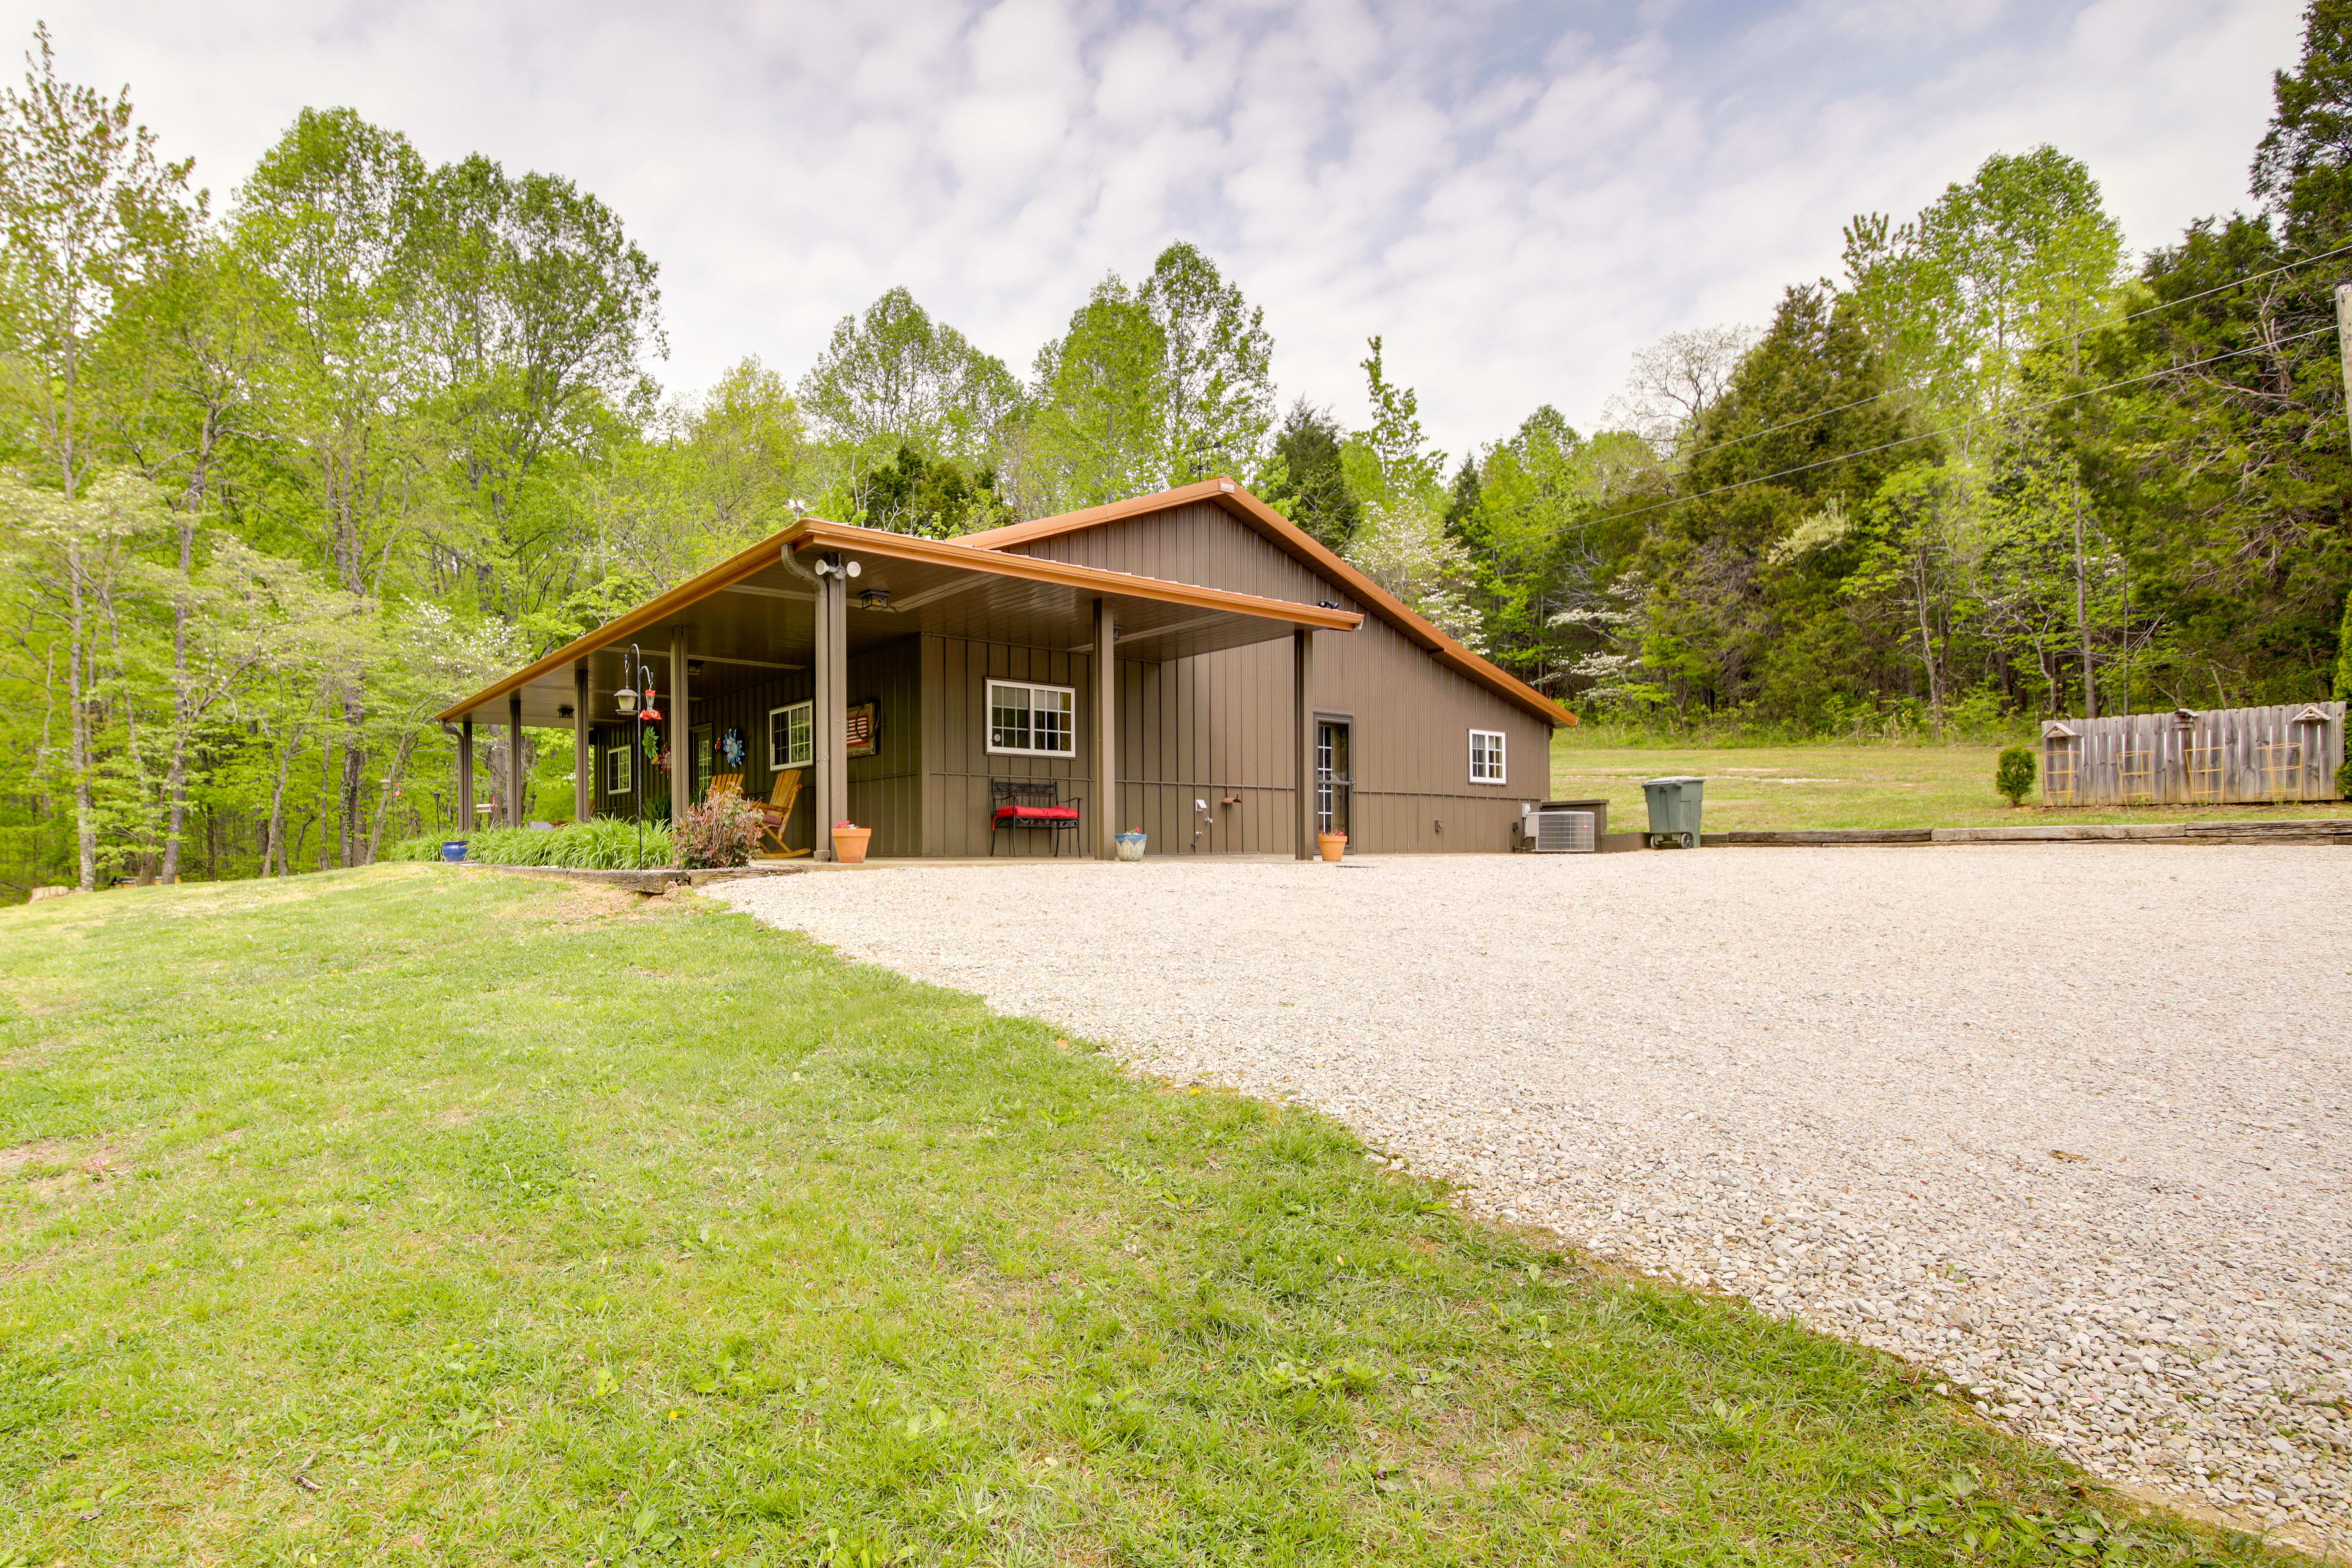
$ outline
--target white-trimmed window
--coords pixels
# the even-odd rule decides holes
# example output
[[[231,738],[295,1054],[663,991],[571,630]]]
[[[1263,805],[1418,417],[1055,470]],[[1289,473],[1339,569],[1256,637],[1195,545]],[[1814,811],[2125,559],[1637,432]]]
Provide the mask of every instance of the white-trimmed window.
[[[604,792],[607,795],[625,795],[632,792],[631,746],[625,744],[609,747],[605,753],[605,771]]]
[[[1075,755],[1075,689],[1070,688],[991,680],[986,683],[989,727],[987,751],[992,753]]]
[[[772,770],[803,767],[813,763],[813,701],[804,701],[772,710],[769,713],[769,765]]]
[[[1507,783],[1506,756],[1506,737],[1504,732],[1473,730],[1468,732],[1469,745],[1469,778],[1471,783],[1500,784]]]

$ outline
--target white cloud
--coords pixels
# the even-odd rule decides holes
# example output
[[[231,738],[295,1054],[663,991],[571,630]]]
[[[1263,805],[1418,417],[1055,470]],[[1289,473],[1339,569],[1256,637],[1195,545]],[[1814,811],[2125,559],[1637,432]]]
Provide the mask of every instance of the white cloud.
[[[1991,153],[2051,142],[2089,163],[2135,246],[2165,244],[2191,218],[2243,205],[2244,171],[2269,110],[2268,72],[2294,58],[2298,0],[1794,0],[1769,7],[1717,0],[1535,9],[1335,0],[1221,0],[1147,9],[1091,0],[901,0],[887,8],[790,3],[672,5],[656,13],[613,0],[450,0],[396,7],[296,0],[75,0],[47,12],[68,72],[109,87],[129,79],[142,116],[224,195],[303,105],[349,104],[442,160],[473,153],[569,175],[612,204],[662,267],[675,384],[699,385],[746,353],[797,374],[838,319],[896,282],[1019,368],[1108,269],[1135,277],[1171,238],[1195,239],[1267,310],[1281,383],[1360,418],[1362,339],[1384,334],[1391,374],[1418,385],[1430,428],[1453,451],[1503,432],[1541,401],[1590,421],[1639,345],[1679,326],[1764,319],[1782,287],[1835,270],[1841,225],[1856,211],[1911,212]]]

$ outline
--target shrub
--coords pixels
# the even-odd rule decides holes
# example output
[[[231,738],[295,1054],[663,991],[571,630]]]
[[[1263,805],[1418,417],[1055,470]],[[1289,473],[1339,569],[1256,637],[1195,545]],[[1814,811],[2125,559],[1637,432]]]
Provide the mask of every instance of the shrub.
[[[2337,771],[2335,783],[2338,797],[2352,799],[2352,755],[2347,755],[2347,761]],[[2347,611],[2347,615],[2352,615],[2352,611]]]
[[[761,834],[762,819],[759,807],[737,795],[723,795],[686,809],[673,835],[681,867],[688,868],[740,867],[748,863]]]
[[[2011,745],[2002,750],[1998,758],[1994,782],[1996,792],[2006,797],[2012,807],[2021,805],[2024,797],[2034,789],[2037,763],[2033,749],[2024,745]]]
[[[467,859],[481,864],[547,866],[578,869],[664,868],[673,864],[672,835],[667,824],[646,823],[643,831],[642,862],[637,823],[626,818],[601,817],[549,830],[484,828],[461,836],[467,846]],[[402,840],[382,857],[388,860],[438,860],[443,836]]]

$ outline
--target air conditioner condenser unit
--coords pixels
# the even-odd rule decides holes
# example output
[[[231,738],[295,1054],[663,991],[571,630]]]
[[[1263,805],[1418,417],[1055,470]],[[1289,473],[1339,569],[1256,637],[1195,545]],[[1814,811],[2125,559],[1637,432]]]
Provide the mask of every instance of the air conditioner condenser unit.
[[[1528,813],[1526,818],[1529,849],[1536,853],[1594,853],[1598,848],[1593,811],[1560,808],[1544,808]]]

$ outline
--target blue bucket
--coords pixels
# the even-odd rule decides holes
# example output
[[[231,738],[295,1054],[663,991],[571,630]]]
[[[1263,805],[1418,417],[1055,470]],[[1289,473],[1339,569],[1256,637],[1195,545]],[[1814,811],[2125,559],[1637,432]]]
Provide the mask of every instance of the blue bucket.
[[[465,861],[468,842],[462,840],[444,841],[441,847],[441,858],[445,862],[453,863]]]

